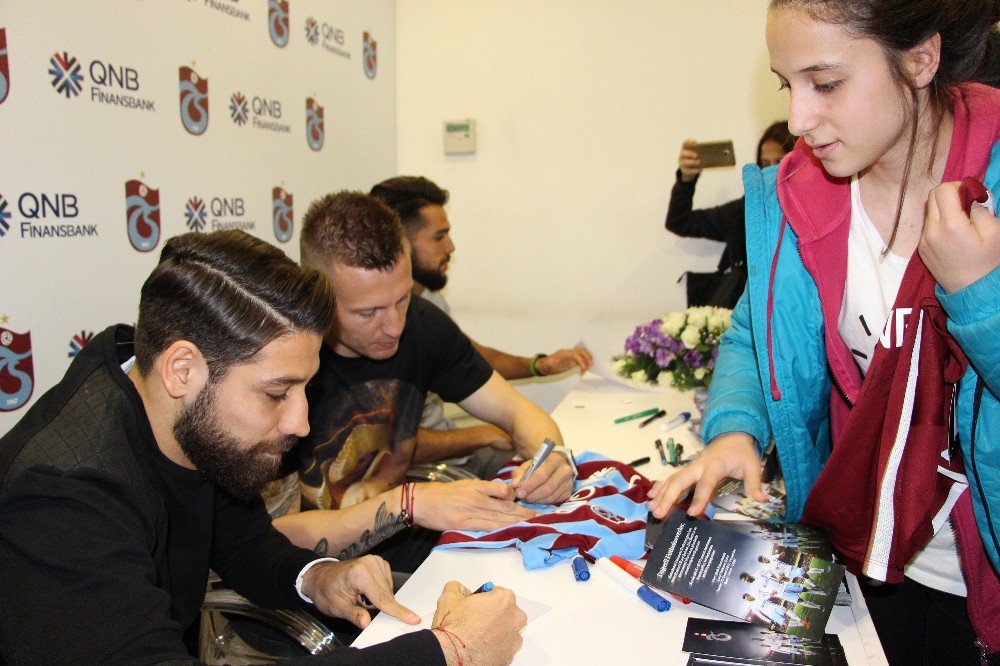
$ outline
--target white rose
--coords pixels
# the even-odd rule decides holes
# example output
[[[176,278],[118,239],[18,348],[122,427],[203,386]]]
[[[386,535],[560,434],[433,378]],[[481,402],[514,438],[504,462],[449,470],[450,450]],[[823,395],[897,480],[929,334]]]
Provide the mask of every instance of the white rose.
[[[726,323],[722,312],[717,311],[709,314],[707,321],[707,328],[711,331],[718,331],[720,332],[726,328]]]
[[[644,382],[648,380],[645,370],[640,369],[635,371],[631,375],[631,380],[638,382]]]
[[[680,335],[680,339],[687,349],[694,349],[702,340],[701,331],[696,327],[689,324]]]
[[[694,370],[693,374],[694,378],[700,381],[704,378],[706,372],[705,368],[701,367]]]
[[[701,328],[705,326],[707,321],[710,308],[706,307],[693,307],[688,309],[687,316],[687,323],[689,327],[693,326],[697,328]]]
[[[673,337],[677,337],[687,321],[687,314],[684,312],[673,312],[664,316],[661,329],[664,334]]]
[[[619,374],[620,374],[622,370],[626,364],[626,359],[619,359],[612,362],[611,366],[612,370]]]

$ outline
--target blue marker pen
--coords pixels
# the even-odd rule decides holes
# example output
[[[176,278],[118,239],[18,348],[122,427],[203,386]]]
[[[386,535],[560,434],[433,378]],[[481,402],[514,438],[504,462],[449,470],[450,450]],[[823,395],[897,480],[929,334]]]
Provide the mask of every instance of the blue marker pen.
[[[617,583],[629,591],[634,592],[644,602],[658,612],[664,612],[670,609],[671,603],[648,587],[631,576],[608,558],[597,558],[596,563],[598,568]]]
[[[483,583],[480,587],[473,592],[474,595],[479,593],[492,591],[494,587],[494,583],[490,581],[486,581],[488,582]]]

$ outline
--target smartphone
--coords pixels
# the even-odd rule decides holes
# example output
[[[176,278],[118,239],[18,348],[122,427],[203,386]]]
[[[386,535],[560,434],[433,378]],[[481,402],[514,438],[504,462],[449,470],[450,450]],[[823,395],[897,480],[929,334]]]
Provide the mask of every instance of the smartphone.
[[[705,168],[729,166],[735,166],[735,158],[733,142],[730,140],[721,141],[698,143],[693,146],[693,150],[698,153],[701,168]]]

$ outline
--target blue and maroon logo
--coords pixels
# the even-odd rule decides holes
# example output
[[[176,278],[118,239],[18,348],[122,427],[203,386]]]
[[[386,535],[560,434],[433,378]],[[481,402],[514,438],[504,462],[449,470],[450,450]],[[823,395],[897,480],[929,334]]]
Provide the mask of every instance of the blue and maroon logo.
[[[0,105],[6,100],[9,92],[10,79],[7,47],[6,40],[5,28],[0,28]]]
[[[190,230],[199,232],[204,230],[207,222],[207,211],[203,200],[196,196],[194,196],[187,201],[185,207],[185,223]]]
[[[159,190],[151,188],[139,180],[134,179],[126,181],[125,190],[127,229],[128,238],[133,248],[141,252],[148,252],[152,250],[159,244],[161,226],[160,221]]]
[[[315,151],[321,150],[323,146],[325,137],[324,120],[324,109],[311,97],[306,99],[306,134],[307,142],[310,148]]]
[[[238,125],[242,126],[246,123],[249,115],[249,106],[246,98],[241,92],[237,91],[231,97],[229,106],[232,120]]]
[[[273,227],[275,235],[278,241],[284,243],[290,241],[293,231],[293,198],[292,194],[287,192],[280,187],[274,187],[272,191]]]
[[[179,69],[179,85],[180,113],[183,126],[190,134],[201,135],[207,130],[209,118],[208,80],[200,77],[192,68],[182,65]]]
[[[377,44],[375,40],[369,32],[365,31],[363,34],[363,58],[362,58],[365,75],[370,79],[375,79],[377,72]]]
[[[69,348],[68,357],[72,358],[78,355],[86,345],[93,337],[95,333],[84,330],[80,330],[82,331],[72,337],[69,343]]]
[[[0,194],[0,238],[5,236],[10,227],[10,223],[11,215],[8,203],[4,197]]]
[[[23,333],[18,333],[0,326],[0,412],[10,412],[22,407],[31,397],[34,384],[32,354],[30,331]],[[8,318],[4,316],[0,320],[5,324]]]
[[[289,37],[289,4],[288,0],[268,0],[268,22],[270,38],[275,45],[280,48],[284,48],[288,43]]]
[[[67,98],[76,97],[82,90],[83,77],[79,60],[75,56],[71,56],[64,50],[62,53],[56,53],[49,59],[50,67],[48,71],[51,77],[51,84],[57,92],[62,94]]]

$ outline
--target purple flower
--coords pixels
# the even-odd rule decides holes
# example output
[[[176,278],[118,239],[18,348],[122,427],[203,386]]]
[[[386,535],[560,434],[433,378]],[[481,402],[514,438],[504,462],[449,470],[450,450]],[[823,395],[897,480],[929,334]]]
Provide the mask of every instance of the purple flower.
[[[666,369],[669,364],[674,360],[674,354],[667,349],[662,347],[656,350],[654,359],[657,366]]]
[[[702,363],[701,353],[694,349],[692,349],[685,353],[683,357],[684,363],[694,369],[701,367]]]

